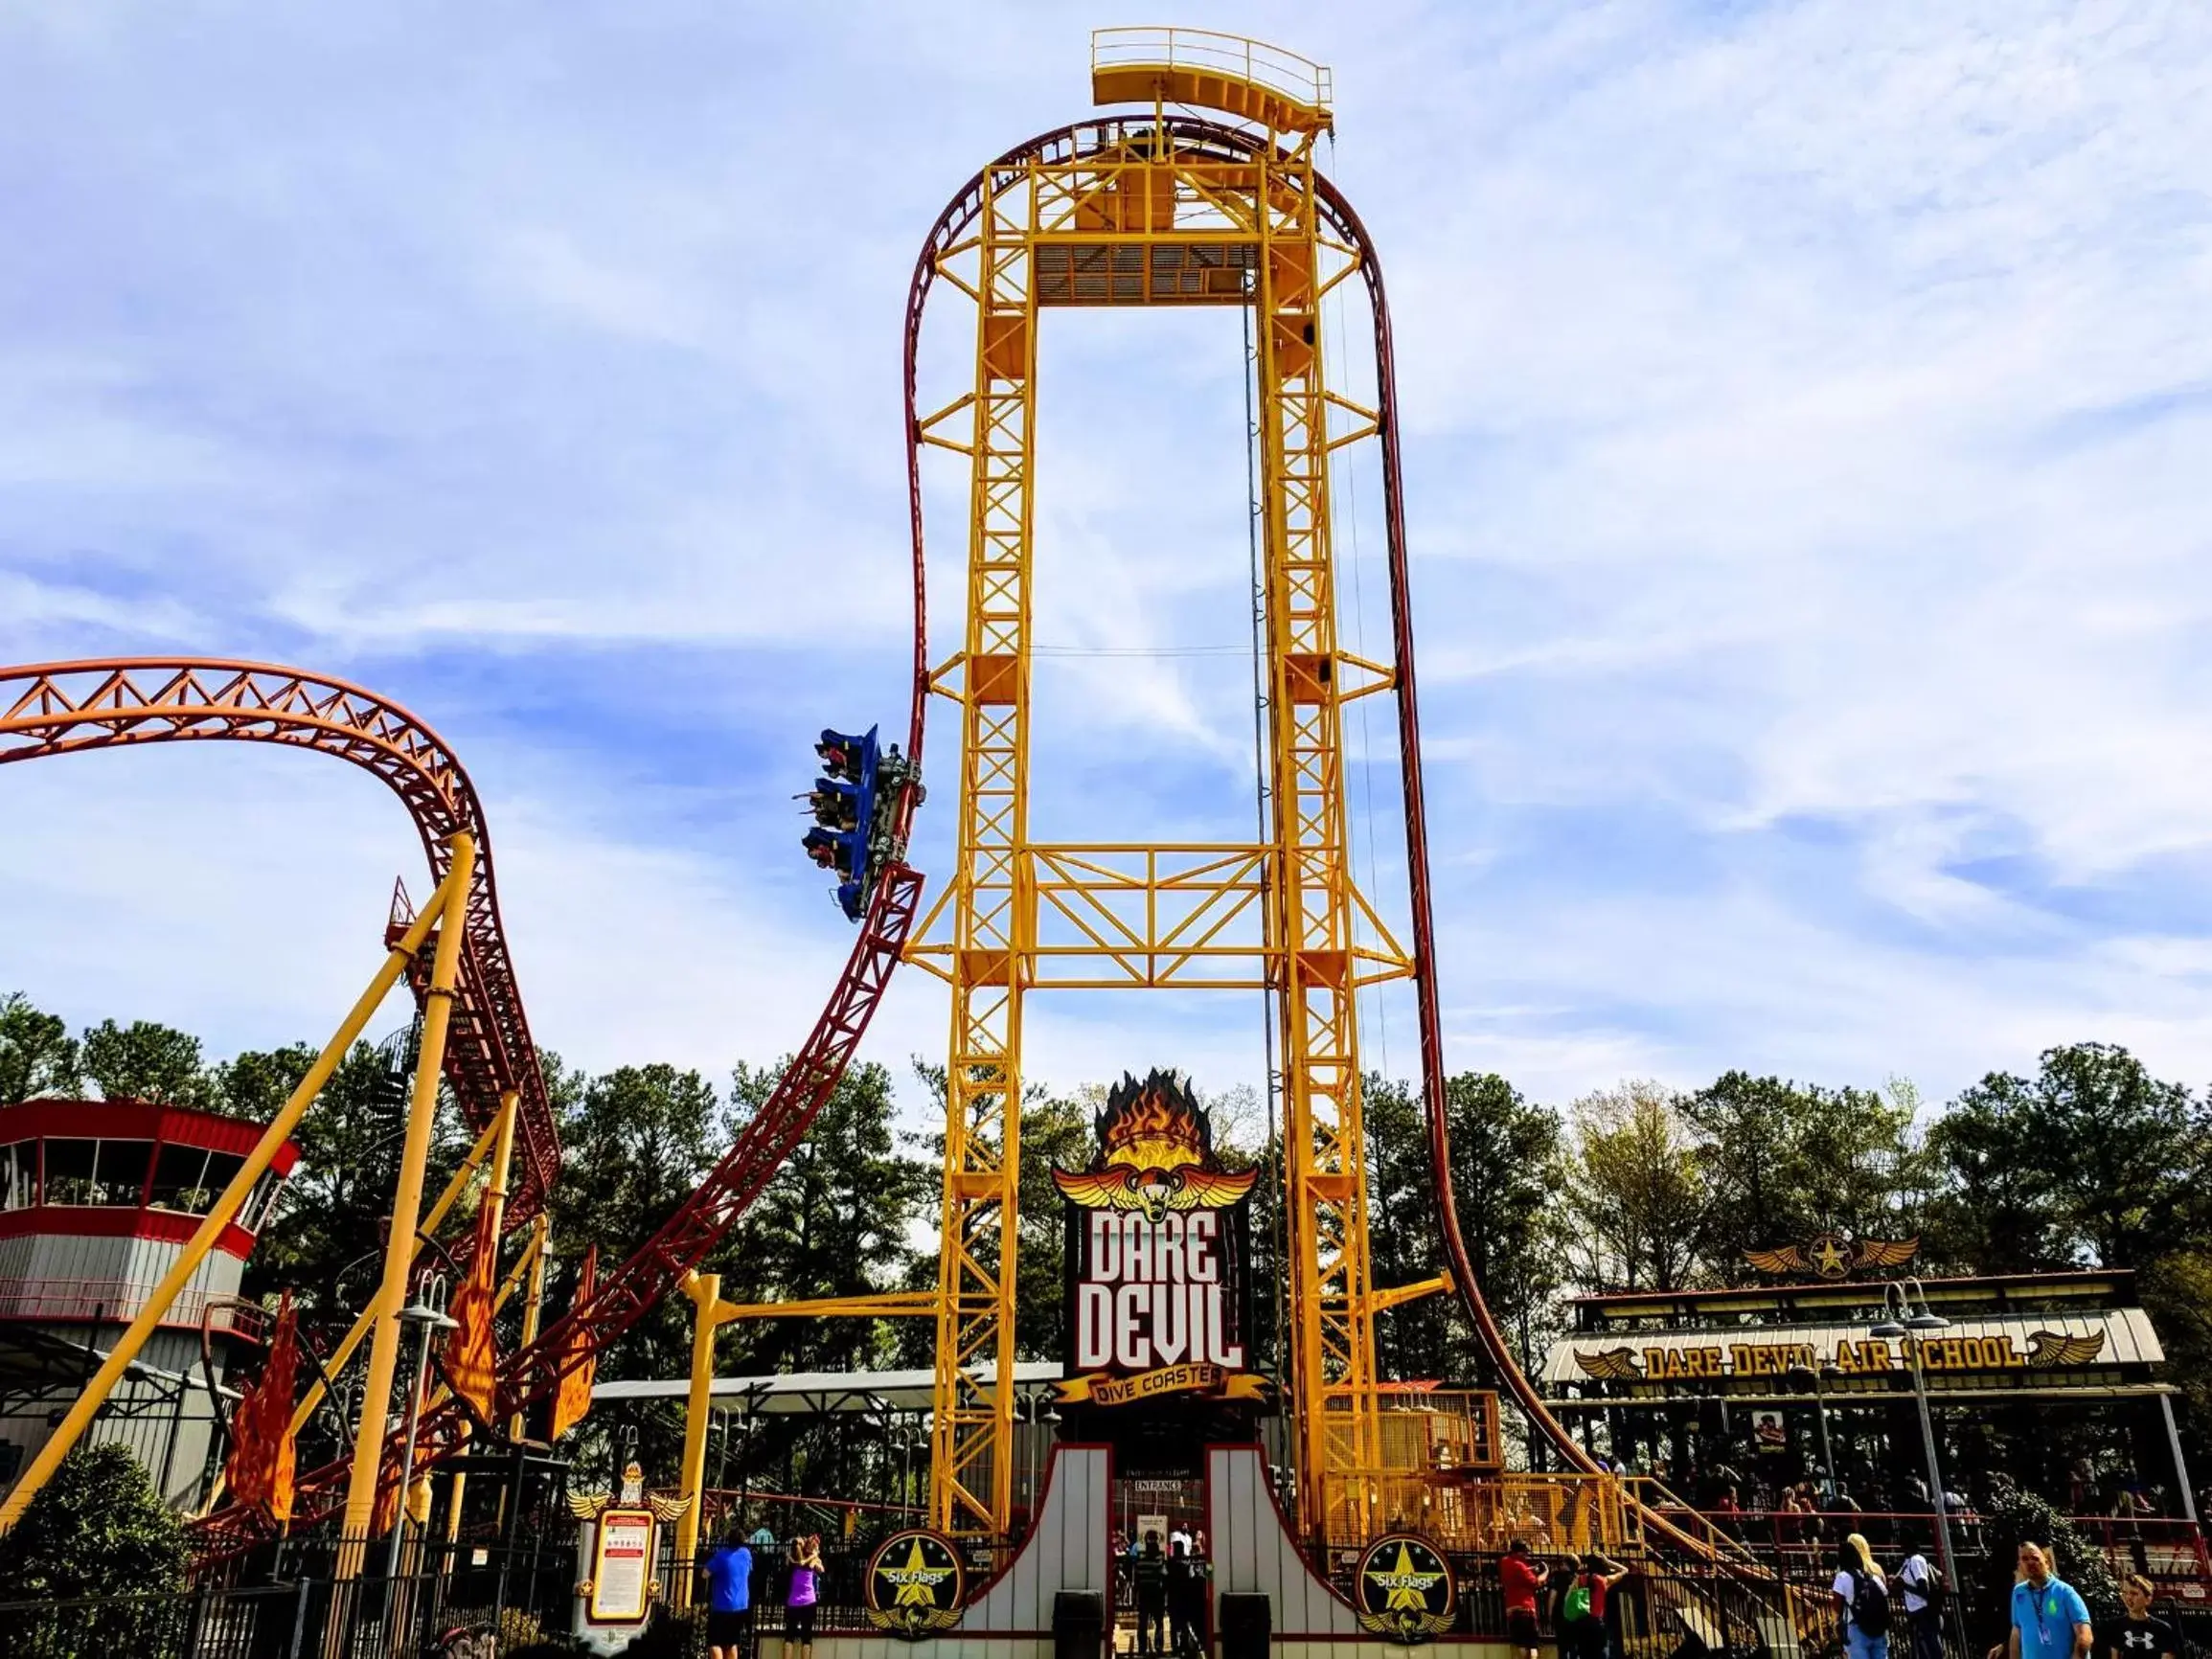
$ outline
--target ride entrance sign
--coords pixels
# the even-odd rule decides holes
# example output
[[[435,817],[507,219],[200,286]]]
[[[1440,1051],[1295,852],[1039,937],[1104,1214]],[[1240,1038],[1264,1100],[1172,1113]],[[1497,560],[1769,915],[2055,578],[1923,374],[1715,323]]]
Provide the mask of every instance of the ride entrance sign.
[[[1213,1147],[1209,1118],[1175,1074],[1155,1069],[1142,1081],[1127,1074],[1093,1119],[1097,1148],[1086,1169],[1052,1171],[1067,1206],[1067,1379],[1058,1386],[1062,1402],[1126,1409],[1166,1401],[1261,1400],[1266,1380],[1250,1369],[1246,1344],[1248,1201],[1257,1171],[1223,1170]]]

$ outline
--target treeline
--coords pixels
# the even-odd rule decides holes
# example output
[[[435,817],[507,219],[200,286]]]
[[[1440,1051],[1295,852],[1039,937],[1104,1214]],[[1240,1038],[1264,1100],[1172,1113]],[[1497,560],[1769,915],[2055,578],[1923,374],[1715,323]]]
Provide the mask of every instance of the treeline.
[[[1861,1239],[1919,1239],[1918,1273],[1995,1274],[2073,1268],[2132,1268],[2201,1423],[2212,1409],[2212,1105],[2185,1085],[2157,1079],[2124,1048],[2082,1043],[2045,1052],[2032,1075],[1994,1072],[1937,1110],[1901,1079],[1876,1089],[1818,1086],[1732,1072],[1693,1092],[1630,1080],[1558,1106],[1527,1100],[1502,1077],[1462,1073],[1447,1084],[1453,1177],[1462,1229],[1488,1298],[1524,1366],[1535,1365],[1579,1292],[1745,1284],[1761,1277],[1743,1254],[1836,1231]],[[936,1279],[939,1139],[900,1130],[890,1071],[871,1064],[850,1072],[794,1155],[708,1262],[731,1301],[779,1301],[929,1286]],[[551,1209],[556,1259],[548,1303],[563,1307],[582,1247],[596,1242],[607,1263],[630,1254],[696,1186],[777,1081],[777,1069],[740,1065],[725,1083],[664,1064],[586,1074],[541,1056],[565,1151]],[[249,1270],[248,1291],[294,1287],[313,1329],[343,1329],[373,1290],[401,1132],[411,1034],[351,1053],[299,1132],[304,1164]],[[304,1045],[209,1062],[192,1035],[148,1022],[104,1022],[72,1037],[61,1021],[14,995],[0,1000],[0,1100],[99,1091],[268,1117],[313,1058]],[[1049,1169],[1087,1161],[1103,1083],[1063,1091],[1033,1086],[1025,1102],[1017,1338],[1024,1357],[1058,1358],[1062,1338],[1061,1212]],[[1385,1287],[1433,1276],[1441,1263],[1424,1112],[1414,1087],[1370,1076],[1364,1097],[1375,1283]],[[726,1328],[719,1359],[724,1375],[928,1365],[935,1333],[929,1319],[757,1320]],[[1268,1172],[1254,1189],[1255,1350],[1266,1357],[1278,1347],[1280,1221],[1270,1114],[1249,1088],[1207,1099],[1225,1159]],[[1381,1316],[1379,1355],[1385,1375],[1492,1382],[1453,1301],[1431,1297]],[[674,1299],[649,1315],[602,1361],[601,1376],[680,1376],[689,1363],[688,1304]],[[434,1151],[433,1192],[467,1149],[457,1114],[444,1112]],[[942,1106],[943,1073],[923,1066],[919,1079]]]
[[[1560,1109],[1528,1101],[1497,1076],[1452,1078],[1448,1085],[1453,1173],[1462,1227],[1490,1300],[1526,1364],[1533,1364],[1564,1317],[1564,1297],[1596,1290],[1693,1288],[1760,1282],[1745,1251],[1803,1243],[1820,1232],[1921,1242],[1910,1271],[1927,1277],[2132,1268],[2174,1360],[2169,1374],[2207,1411],[2212,1400],[2212,1105],[2184,1085],[2157,1079],[2127,1050],[2091,1042],[2045,1051],[2032,1076],[1994,1071],[1937,1111],[1902,1079],[1879,1089],[1823,1087],[1732,1072],[1693,1092],[1636,1080],[1589,1094]],[[1368,1100],[1378,1283],[1397,1283],[1431,1271],[1421,1224],[1430,1193],[1418,1105],[1402,1085],[1371,1081]],[[1430,1375],[1421,1357],[1442,1352],[1468,1373],[1475,1364],[1447,1309],[1424,1303],[1391,1315],[1384,1362],[1403,1375]]]

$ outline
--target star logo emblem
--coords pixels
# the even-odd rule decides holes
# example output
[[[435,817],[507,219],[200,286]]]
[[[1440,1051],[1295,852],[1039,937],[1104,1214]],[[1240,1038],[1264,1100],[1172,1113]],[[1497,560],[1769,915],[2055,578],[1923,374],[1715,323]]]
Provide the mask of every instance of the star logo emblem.
[[[1848,1273],[1852,1262],[1852,1252],[1836,1234],[1822,1234],[1811,1241],[1807,1249],[1807,1259],[1823,1279],[1841,1279]]]
[[[952,1572],[951,1568],[932,1567],[924,1559],[922,1541],[918,1536],[912,1540],[907,1560],[900,1567],[885,1566],[878,1569],[882,1577],[897,1588],[892,1605],[933,1607],[936,1603],[936,1587]]]
[[[872,1557],[864,1586],[868,1624],[903,1641],[918,1641],[958,1624],[965,1599],[963,1568],[952,1541],[933,1533],[915,1530],[899,1533],[884,1540]]]
[[[1425,1642],[1452,1625],[1456,1598],[1449,1569],[1436,1548],[1418,1536],[1392,1534],[1372,1543],[1359,1563],[1357,1618],[1363,1627],[1400,1645]]]

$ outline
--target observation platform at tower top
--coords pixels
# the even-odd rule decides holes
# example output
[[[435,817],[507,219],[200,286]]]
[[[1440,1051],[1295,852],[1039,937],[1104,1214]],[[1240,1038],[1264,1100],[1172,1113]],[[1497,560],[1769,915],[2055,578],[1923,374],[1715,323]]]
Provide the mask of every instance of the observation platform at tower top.
[[[1101,104],[1163,102],[1218,109],[1278,131],[1311,134],[1333,127],[1333,78],[1330,70],[1284,49],[1241,36],[1201,30],[1159,27],[1116,27],[1092,33],[1092,82],[1094,102]]]

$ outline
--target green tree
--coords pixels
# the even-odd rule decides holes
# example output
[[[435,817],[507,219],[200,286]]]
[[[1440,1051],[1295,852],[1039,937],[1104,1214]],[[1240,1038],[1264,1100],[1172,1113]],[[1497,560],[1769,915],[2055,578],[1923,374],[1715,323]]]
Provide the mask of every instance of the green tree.
[[[318,1057],[319,1050],[307,1044],[293,1044],[269,1052],[246,1052],[212,1068],[209,1079],[215,1108],[261,1124],[275,1117]]]
[[[898,1288],[916,1254],[909,1236],[935,1190],[928,1166],[900,1151],[890,1074],[878,1063],[851,1068],[837,1084],[793,1154],[780,1167],[733,1237],[717,1254],[727,1299],[761,1301],[853,1296]],[[897,1339],[882,1321],[797,1319],[753,1322],[734,1339],[746,1371],[856,1369],[889,1362]],[[781,1079],[781,1071],[741,1065],[734,1076],[733,1102],[756,1111]]]
[[[79,1045],[69,1037],[64,1020],[36,1009],[20,991],[0,996],[0,1104],[40,1097],[65,1097],[78,1094],[82,1088]]]
[[[1919,1226],[1912,1203],[1921,1187],[1924,1155],[1913,1140],[1916,1096],[1902,1083],[1885,1095],[1853,1087],[1833,1089],[1732,1071],[1678,1102],[1682,1117],[1699,1140],[1697,1158],[1711,1200],[1703,1254],[1718,1277],[1740,1282],[1757,1277],[1744,1259],[1745,1250],[1798,1242],[1818,1232],[1839,1229],[1856,1237],[1906,1237]]]
[[[1558,1323],[1557,1298],[1563,1284],[1566,1244],[1559,1204],[1566,1128],[1554,1109],[1528,1102],[1506,1079],[1494,1073],[1462,1073],[1447,1079],[1447,1118],[1454,1195],[1463,1238],[1484,1297],[1524,1370],[1533,1372]]]
[[[380,1278],[385,1239],[402,1149],[417,1035],[410,1026],[376,1044],[356,1043],[343,1058],[292,1136],[301,1159],[245,1269],[244,1289],[250,1296],[293,1289],[308,1331],[330,1338],[344,1330],[373,1296]],[[222,1099],[236,1109],[266,1117],[289,1091],[313,1055],[298,1047],[246,1056],[212,1073]],[[425,1192],[434,1195],[450,1178],[470,1141],[456,1110],[441,1099],[425,1175]]]
[[[562,1172],[552,1197],[552,1235],[563,1260],[548,1292],[550,1308],[561,1308],[586,1245],[599,1245],[603,1271],[634,1253],[694,1191],[729,1139],[729,1122],[714,1086],[700,1073],[665,1064],[625,1066],[587,1080],[566,1078],[559,1091]],[[599,1357],[599,1375],[608,1379],[682,1375],[689,1369],[690,1303],[672,1297],[649,1313]],[[559,1057],[548,1057],[553,1076],[559,1071]]]
[[[2036,1271],[2088,1261],[2107,1268],[2141,1267],[2203,1237],[2211,1116],[2184,1085],[2156,1080],[2128,1050],[2096,1042],[2045,1050],[2035,1079],[1995,1072],[1964,1092],[1929,1135],[1950,1177],[1941,1215],[1945,1249],[1959,1264],[1986,1273]]]
[[[129,1098],[180,1106],[204,1106],[212,1102],[214,1092],[202,1063],[200,1041],[194,1035],[157,1022],[139,1020],[125,1028],[110,1018],[84,1032],[81,1044],[82,1066],[107,1099]]]
[[[1431,1277],[1441,1268],[1442,1251],[1437,1230],[1436,1187],[1429,1159],[1425,1107],[1410,1084],[1369,1073],[1362,1085],[1361,1119],[1366,1145],[1370,1267],[1374,1287],[1383,1290]],[[1383,1312],[1376,1322],[1378,1376],[1395,1381],[1448,1376],[1455,1342],[1447,1301],[1431,1296]]]
[[[1631,1081],[1581,1098],[1571,1107],[1572,1149],[1565,1174],[1566,1210],[1574,1226],[1569,1257],[1582,1283],[1598,1287],[1660,1290],[1687,1287],[1698,1271],[1713,1205],[1695,1145],[1675,1095],[1649,1081]]]
[[[80,1443],[68,1453],[10,1533],[0,1538],[0,1601],[62,1601],[125,1593],[148,1596],[178,1593],[184,1588],[187,1552],[180,1520],[159,1499],[146,1471],[125,1447],[112,1443]]]

